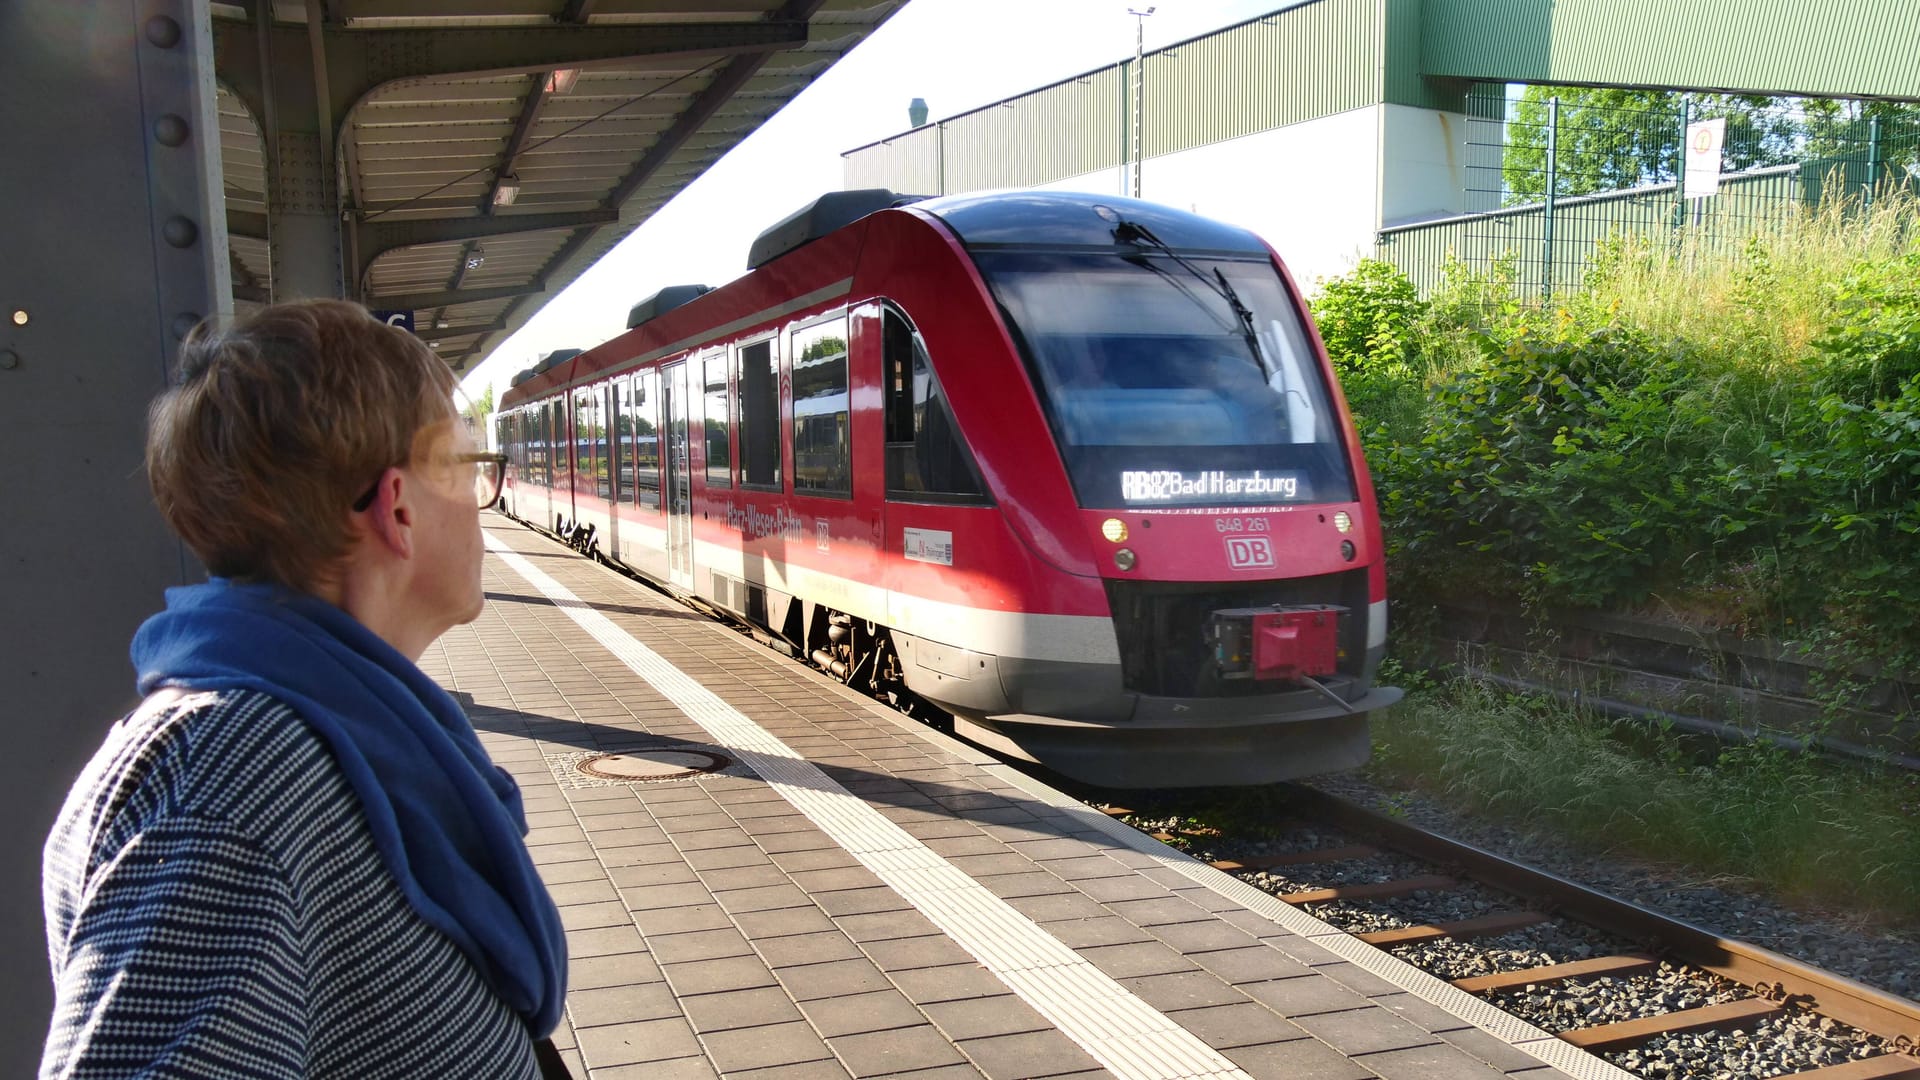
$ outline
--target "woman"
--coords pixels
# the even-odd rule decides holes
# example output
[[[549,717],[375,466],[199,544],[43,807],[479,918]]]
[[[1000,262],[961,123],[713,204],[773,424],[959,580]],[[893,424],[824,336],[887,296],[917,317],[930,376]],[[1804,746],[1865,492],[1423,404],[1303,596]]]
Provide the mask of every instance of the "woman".
[[[270,307],[224,331],[199,328],[183,346],[179,380],[151,408],[147,472],[162,514],[214,576],[205,584],[168,591],[166,609],[141,626],[131,649],[144,704],[115,726],[72,790],[44,851],[45,908],[57,999],[41,1077],[146,1076],[533,1078],[553,1056],[533,1045],[556,1025],[564,1001],[565,943],[557,913],[527,854],[518,788],[487,757],[459,706],[414,663],[441,633],[482,610],[480,508],[498,495],[502,457],[478,452],[454,405],[452,372],[418,340],[346,302],[316,301]]]

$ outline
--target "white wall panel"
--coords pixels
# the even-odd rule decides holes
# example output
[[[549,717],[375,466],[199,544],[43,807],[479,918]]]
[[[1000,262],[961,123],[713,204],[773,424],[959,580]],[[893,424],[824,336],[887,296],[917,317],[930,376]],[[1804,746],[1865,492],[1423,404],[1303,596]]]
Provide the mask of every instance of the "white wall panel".
[[[1352,111],[1146,160],[1142,167],[1143,197],[1250,229],[1273,245],[1303,288],[1311,293],[1315,279],[1346,273],[1360,257],[1373,253],[1378,226],[1380,106]],[[1105,169],[1044,185],[1046,189],[1116,195],[1126,192],[1128,174],[1124,167]]]
[[[1381,106],[1381,226],[1388,227],[1458,215],[1468,211],[1468,120],[1465,114],[1391,104]]]

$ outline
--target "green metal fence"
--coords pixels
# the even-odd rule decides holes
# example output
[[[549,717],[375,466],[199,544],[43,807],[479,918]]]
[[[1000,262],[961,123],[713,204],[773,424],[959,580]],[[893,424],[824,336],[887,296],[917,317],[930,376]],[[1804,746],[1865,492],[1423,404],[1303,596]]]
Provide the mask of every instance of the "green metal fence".
[[[1468,97],[1468,214],[1380,231],[1378,256],[1399,266],[1425,293],[1435,287],[1450,259],[1472,273],[1511,275],[1518,294],[1539,299],[1579,286],[1595,244],[1613,235],[1671,238],[1709,247],[1738,246],[1747,235],[1830,198],[1866,205],[1895,186],[1920,187],[1920,118],[1913,114],[1849,116],[1849,106],[1714,97],[1649,106],[1615,104],[1634,95],[1574,90],[1565,97],[1509,98],[1503,88],[1478,89]],[[1682,181],[1688,125],[1717,118],[1726,120],[1722,168],[1715,194],[1689,198]]]

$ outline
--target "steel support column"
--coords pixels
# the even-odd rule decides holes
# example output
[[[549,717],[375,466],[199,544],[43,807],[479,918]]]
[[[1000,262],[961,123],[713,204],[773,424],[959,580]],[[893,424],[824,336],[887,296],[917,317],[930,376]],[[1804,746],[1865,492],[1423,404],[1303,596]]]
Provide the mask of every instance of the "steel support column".
[[[331,116],[331,103],[319,100],[317,88],[326,84],[327,72],[316,70],[316,60],[325,63],[317,35],[306,35],[314,40],[295,40],[271,25],[272,0],[254,0],[251,41],[259,71],[269,73],[259,88],[269,194],[268,207],[272,289],[275,300],[345,297],[342,220],[330,129],[322,132],[322,113]]]
[[[0,236],[6,237],[7,258],[0,261],[0,456],[7,462],[0,487],[10,524],[0,532],[0,684],[5,691],[7,751],[0,759],[1,950],[9,976],[0,982],[0,1076],[33,1076],[48,1022],[51,999],[38,886],[40,846],[71,781],[114,719],[137,700],[125,647],[138,622],[161,604],[161,588],[200,576],[154,510],[141,467],[147,403],[163,387],[181,335],[229,296],[208,0],[129,0],[89,5],[80,19],[71,0],[8,0],[0,5],[0,98],[10,141],[0,160]]]

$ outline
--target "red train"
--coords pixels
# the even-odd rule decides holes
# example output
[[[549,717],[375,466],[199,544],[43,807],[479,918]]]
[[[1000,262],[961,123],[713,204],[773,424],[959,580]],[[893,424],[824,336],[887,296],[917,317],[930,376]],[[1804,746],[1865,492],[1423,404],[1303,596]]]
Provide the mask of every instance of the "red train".
[[[1252,233],[1147,202],[1042,191],[913,200],[876,190],[830,194],[766,231],[753,246],[748,274],[720,288],[669,288],[633,308],[627,333],[582,354],[552,354],[501,398],[498,435],[511,460],[502,507],[667,587],[728,611],[848,682],[950,712],[960,735],[1084,780],[1123,787],[1259,783],[1353,767],[1368,756],[1367,713],[1399,700],[1399,690],[1371,685],[1385,643],[1385,585],[1378,515],[1360,447],[1317,334],[1277,256]]]

